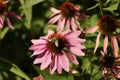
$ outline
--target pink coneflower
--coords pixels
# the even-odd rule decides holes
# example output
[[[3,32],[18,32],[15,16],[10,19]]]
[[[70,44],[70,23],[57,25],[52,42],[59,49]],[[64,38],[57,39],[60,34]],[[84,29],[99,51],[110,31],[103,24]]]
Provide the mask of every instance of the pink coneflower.
[[[96,31],[97,31],[97,29],[100,31],[98,35],[97,36],[96,42],[96,46],[94,50],[94,54],[95,53],[98,47],[100,39],[101,34],[105,35],[103,46],[103,51],[105,52],[107,48],[108,44],[108,38],[110,38],[112,46],[112,49],[116,57],[117,55],[118,57],[118,42],[117,42],[115,34],[118,34],[116,30],[118,27],[119,29],[119,25],[117,24],[119,24],[118,20],[114,17],[109,15],[103,15],[98,22],[97,26],[84,30],[85,33],[92,33]]]
[[[4,22],[3,16],[4,17],[7,24],[11,29],[15,29],[14,28],[10,21],[8,17],[8,15],[18,19],[20,19],[22,18],[13,12],[6,9],[7,5],[7,3],[8,3],[12,0],[7,0],[3,2],[3,0],[0,0],[0,28],[3,28]]]
[[[120,57],[118,56],[116,56],[116,57],[109,54],[106,53],[108,52],[100,52],[102,53],[102,57],[100,59],[100,63],[103,69],[103,72],[102,72],[104,76],[105,80],[109,80],[107,79],[111,80],[115,80],[120,79]]]
[[[57,22],[58,28],[57,26],[57,31],[62,31],[64,27],[65,26],[67,30],[71,30],[71,29],[75,31],[76,30],[78,29],[81,30],[80,27],[80,25],[78,21],[76,20],[79,18],[83,20],[86,18],[86,15],[82,13],[80,13],[80,11],[79,7],[75,6],[73,3],[69,2],[65,2],[60,6],[60,10],[56,9],[52,7],[50,8],[53,13],[49,22],[47,23],[49,24],[53,24]]]
[[[41,69],[42,70],[48,67],[49,66],[50,73],[52,74],[57,70],[60,75],[62,73],[62,69],[63,69],[68,72],[69,72],[69,59],[72,63],[77,64],[78,64],[78,62],[75,56],[76,55],[80,56],[84,56],[86,54],[81,50],[85,48],[85,47],[80,44],[86,40],[84,39],[78,38],[80,34],[80,31],[73,31],[75,32],[69,31],[64,31],[63,33],[59,32],[54,32],[50,30],[49,29],[48,34],[46,37],[40,37],[39,39],[35,40],[34,39],[30,41],[34,44],[29,48],[29,49],[34,51],[32,55],[32,56],[37,55],[37,56],[33,63],[36,64],[42,63],[41,64],[40,70]]]

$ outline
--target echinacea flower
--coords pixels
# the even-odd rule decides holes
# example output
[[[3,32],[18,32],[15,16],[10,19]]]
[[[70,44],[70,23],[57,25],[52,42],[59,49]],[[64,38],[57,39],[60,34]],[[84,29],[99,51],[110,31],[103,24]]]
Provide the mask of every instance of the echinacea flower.
[[[118,56],[116,56],[116,57],[109,54],[106,53],[108,52],[100,52],[102,53],[102,57],[100,59],[100,63],[103,69],[103,71],[102,72],[105,79],[106,80],[116,80],[120,79],[120,57]]]
[[[53,24],[57,22],[58,28],[57,26],[57,31],[62,31],[65,26],[66,28],[66,30],[74,30],[74,31],[78,29],[81,30],[79,22],[77,20],[79,17],[82,21],[83,20],[86,18],[86,15],[82,13],[80,13],[80,11],[79,7],[74,5],[73,3],[69,2],[65,2],[60,6],[60,10],[56,9],[52,7],[50,8],[53,13],[50,20],[49,20],[48,24]]]
[[[7,8],[7,4],[12,0],[5,0],[7,1],[0,0],[0,28],[3,28],[4,22],[3,16],[4,17],[7,24],[11,29],[14,29],[13,25],[11,23],[10,18],[9,20],[8,16],[11,16],[17,19],[21,19],[22,18],[15,13],[9,10],[7,10],[6,6]]]
[[[64,31],[63,33],[61,32],[54,32],[50,30],[48,31],[48,35],[44,37],[40,37],[39,39],[34,39],[30,41],[34,44],[29,48],[29,50],[33,50],[34,51],[32,55],[32,56],[37,55],[36,59],[34,60],[33,64],[37,64],[41,63],[41,65],[40,69],[42,70],[48,67],[49,67],[50,73],[52,74],[57,70],[60,75],[62,73],[62,69],[63,69],[67,72],[69,72],[69,59],[72,63],[77,64],[78,64],[78,62],[75,56],[76,55],[80,56],[84,56],[86,54],[81,50],[85,48],[81,43],[82,43],[86,40],[84,39],[79,38],[79,36],[81,32],[79,31]]]
[[[113,53],[114,51],[115,56],[118,56],[118,43],[116,37],[117,32],[116,29],[119,28],[120,28],[119,24],[118,26],[119,22],[115,17],[114,17],[110,15],[103,15],[100,19],[97,24],[97,26],[89,28],[90,29],[85,29],[84,32],[87,33],[92,33],[98,30],[100,31],[98,35],[97,34],[96,45],[94,50],[94,54],[95,53],[98,47],[100,40],[101,33],[103,35],[105,35],[103,46],[103,51],[105,52],[107,48],[108,44],[108,41],[110,38],[112,46]]]

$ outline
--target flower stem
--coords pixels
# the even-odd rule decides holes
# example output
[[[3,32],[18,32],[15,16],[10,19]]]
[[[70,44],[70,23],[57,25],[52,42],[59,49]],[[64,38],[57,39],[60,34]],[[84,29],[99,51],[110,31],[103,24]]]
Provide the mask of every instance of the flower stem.
[[[103,11],[102,7],[101,0],[98,0],[100,9],[101,15],[103,15]]]

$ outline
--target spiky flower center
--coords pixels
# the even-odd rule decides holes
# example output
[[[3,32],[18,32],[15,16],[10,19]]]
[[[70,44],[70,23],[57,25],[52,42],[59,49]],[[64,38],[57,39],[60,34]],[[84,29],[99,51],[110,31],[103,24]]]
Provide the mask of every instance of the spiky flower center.
[[[64,3],[60,6],[60,10],[63,17],[68,17],[66,18],[73,17],[76,11],[75,6],[75,5],[70,2],[66,2]]]
[[[116,31],[116,29],[118,26],[118,22],[116,18],[110,15],[103,15],[98,22],[98,24],[99,28],[98,28],[102,34],[108,35],[111,34]]]
[[[49,40],[47,44],[48,49],[54,54],[59,53],[63,52],[61,51],[63,50],[65,50],[63,49],[67,47],[67,41],[64,36],[58,33],[54,33],[48,37]]]
[[[107,68],[112,68],[114,66],[115,58],[115,57],[107,55],[106,55],[102,57],[101,56],[100,62],[101,66]]]
[[[0,5],[0,14],[3,14],[6,9],[6,5],[1,2]]]

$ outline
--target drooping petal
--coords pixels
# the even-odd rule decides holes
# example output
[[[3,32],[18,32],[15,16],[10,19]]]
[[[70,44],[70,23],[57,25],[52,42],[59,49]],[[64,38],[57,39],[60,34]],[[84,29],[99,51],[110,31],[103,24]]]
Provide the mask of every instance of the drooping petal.
[[[51,61],[51,54],[48,50],[48,53],[45,53],[48,55],[45,56],[43,61],[42,62],[40,69],[42,70],[46,68],[47,68]]]
[[[114,53],[115,57],[118,57],[118,43],[115,36],[113,35],[110,36],[110,37],[112,48],[112,49]]]
[[[22,18],[15,13],[11,11],[7,11],[8,15],[9,15],[17,19],[21,19]]]
[[[57,22],[61,17],[61,15],[57,15],[55,16],[49,20],[48,25],[51,24],[53,24]]]
[[[7,0],[2,3],[5,4],[6,4],[10,2],[12,0]]]
[[[58,57],[60,58],[58,58],[61,63],[61,67],[66,71],[69,72],[69,61],[67,57],[61,53],[60,53]]]
[[[58,73],[61,74],[62,72],[62,64],[61,60],[59,56],[59,54],[56,56],[58,57],[57,68]]]
[[[53,8],[55,7],[50,7],[50,10],[55,13],[60,13],[60,10]]]
[[[70,49],[72,52],[73,53],[76,55],[80,56],[84,56],[86,54],[80,50],[82,49],[79,49],[75,47],[70,47]]]
[[[0,28],[3,28],[3,24],[2,15],[0,15]]]
[[[84,29],[84,33],[93,33],[97,31],[98,27],[99,26],[95,26],[87,29]]]
[[[81,27],[79,22],[76,20],[75,20],[77,27],[78,30],[83,31]]]
[[[33,64],[37,64],[43,62],[44,58],[46,54],[46,51],[43,52],[43,53],[37,56],[33,63]]]
[[[68,18],[66,21],[66,30],[69,31],[70,31],[70,20]]]
[[[108,43],[108,36],[105,36],[103,47],[104,54],[105,52],[106,54]]]
[[[50,65],[50,69],[49,67],[50,71],[50,74],[53,74],[57,68],[57,66],[58,58],[56,54],[54,57],[53,55],[52,61]]]
[[[5,19],[5,20],[8,26],[12,29],[14,29],[13,24],[12,26],[11,22],[7,16]]]
[[[58,22],[58,24],[57,31],[60,32],[63,30],[65,23],[65,18],[61,18]]]
[[[75,19],[73,18],[72,17],[71,22],[72,30],[75,31],[77,30],[77,24],[75,23]]]
[[[95,53],[97,49],[99,44],[100,38],[101,33],[100,32],[97,36],[95,49],[94,48],[94,53]]]
[[[75,65],[79,64],[79,63],[75,56],[71,53],[67,53],[68,58],[70,59],[72,63],[77,64]]]

